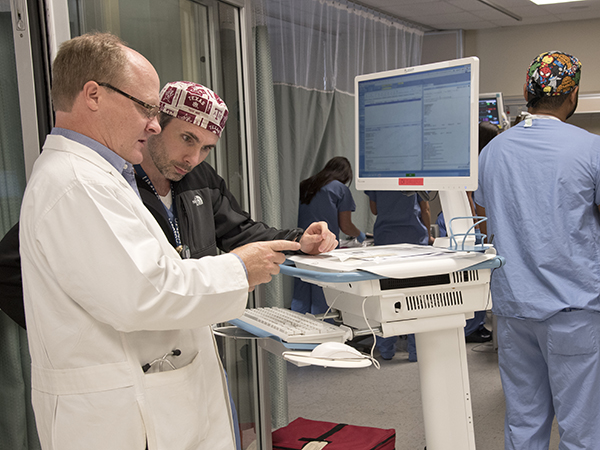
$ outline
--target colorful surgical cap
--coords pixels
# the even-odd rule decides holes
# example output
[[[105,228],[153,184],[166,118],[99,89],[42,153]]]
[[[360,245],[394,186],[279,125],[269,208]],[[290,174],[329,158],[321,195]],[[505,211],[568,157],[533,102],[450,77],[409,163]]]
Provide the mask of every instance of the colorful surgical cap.
[[[541,54],[535,58],[528,69],[526,81],[527,87],[527,91],[539,98],[545,96],[556,96],[569,93],[579,84],[581,73],[581,63],[577,58],[559,51],[552,51]]]
[[[165,85],[160,93],[160,111],[164,113],[185,121],[192,123],[214,133],[220,137],[228,116],[228,110],[225,104],[216,93],[202,85],[195,83],[183,81],[171,82]]]

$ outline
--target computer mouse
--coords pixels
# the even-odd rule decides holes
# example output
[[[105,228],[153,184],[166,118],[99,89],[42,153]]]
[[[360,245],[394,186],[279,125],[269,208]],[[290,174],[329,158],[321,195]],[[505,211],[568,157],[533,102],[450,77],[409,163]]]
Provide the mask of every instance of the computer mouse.
[[[311,357],[335,359],[350,359],[362,358],[366,357],[357,350],[349,345],[338,342],[326,342],[320,344],[312,350],[310,355]]]

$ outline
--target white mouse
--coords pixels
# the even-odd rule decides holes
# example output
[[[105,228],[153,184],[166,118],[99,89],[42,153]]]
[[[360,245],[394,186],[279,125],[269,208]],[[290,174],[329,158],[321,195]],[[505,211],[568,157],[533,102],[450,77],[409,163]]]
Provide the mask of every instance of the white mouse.
[[[362,358],[366,357],[357,350],[349,345],[338,342],[326,342],[320,344],[312,350],[310,356],[312,357],[334,359],[350,359]]]

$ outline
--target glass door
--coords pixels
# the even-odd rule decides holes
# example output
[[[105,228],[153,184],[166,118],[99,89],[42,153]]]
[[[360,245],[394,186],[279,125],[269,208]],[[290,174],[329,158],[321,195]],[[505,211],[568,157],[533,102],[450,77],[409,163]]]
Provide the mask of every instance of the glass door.
[[[68,4],[72,37],[94,30],[109,31],[121,37],[126,43],[149,59],[158,72],[162,85],[168,82],[183,80],[197,82],[211,88],[227,103],[230,113],[224,134],[219,142],[217,150],[207,160],[227,182],[229,187],[244,209],[248,208],[248,192],[247,163],[241,79],[241,57],[240,53],[239,8],[217,0],[130,0],[126,1],[112,0],[70,0]]]
[[[28,26],[26,14],[26,9],[18,10],[15,4],[15,16],[14,27],[11,9],[11,5],[7,0],[0,4],[0,57],[2,61],[0,68],[0,216],[0,237],[4,235],[18,220],[21,202],[26,182],[26,172],[23,139],[23,129],[21,121],[21,108],[19,94],[19,79],[17,69],[19,62],[19,67],[22,71],[24,86],[30,81],[26,75],[27,68],[32,69],[30,55],[28,58]],[[36,128],[34,135],[37,150],[39,154],[39,145]],[[16,54],[20,49],[25,49],[25,53]],[[31,99],[23,99],[24,104]],[[28,85],[22,89],[24,94]]]
[[[119,36],[130,46],[144,55],[156,68],[163,86],[166,82],[183,80],[197,82],[214,90],[225,102],[229,109],[229,119],[216,149],[207,160],[225,180],[230,190],[244,209],[249,211],[249,182],[242,72],[240,25],[240,8],[229,3],[213,0],[69,0],[69,12],[72,37],[93,30],[109,31]],[[239,419],[243,448],[265,449],[269,447],[270,421],[265,426],[262,422],[266,415],[256,394],[265,390],[259,388],[258,350],[254,341],[242,341],[218,337],[218,343]],[[254,304],[251,297],[249,305]]]
[[[23,141],[19,100],[16,61],[10,5],[5,4],[0,12],[0,57],[2,61],[0,68],[0,204],[0,237],[4,235],[18,220],[20,205],[26,183],[25,166],[23,150]]]
[[[40,152],[41,137],[48,133],[51,119],[48,95],[48,70],[45,41],[45,26],[40,20],[39,2],[22,0],[0,0],[0,84],[0,239],[18,222],[21,203],[27,179]],[[30,359],[28,349],[26,332],[0,310],[0,427],[2,434],[0,441],[0,450],[19,449],[36,450],[40,448],[30,397],[31,385]]]

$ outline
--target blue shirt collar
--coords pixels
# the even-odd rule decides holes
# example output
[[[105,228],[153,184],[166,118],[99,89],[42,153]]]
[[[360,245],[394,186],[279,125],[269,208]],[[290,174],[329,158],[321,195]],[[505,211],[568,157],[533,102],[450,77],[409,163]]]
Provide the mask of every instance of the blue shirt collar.
[[[122,175],[125,165],[130,166],[125,160],[113,151],[93,139],[89,137],[69,129],[60,128],[54,127],[51,132],[52,135],[59,135],[79,143],[95,151],[112,165]]]
[[[140,194],[135,183],[135,179],[133,165],[127,161],[110,149],[91,138],[75,131],[58,127],[54,127],[51,131],[51,135],[59,135],[88,147],[97,153],[113,166],[126,180],[132,187],[139,197]]]

